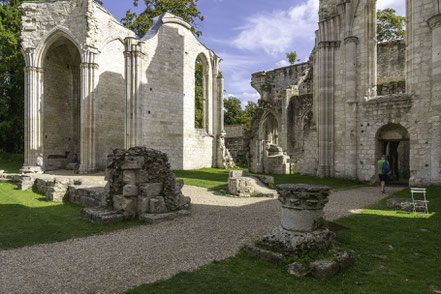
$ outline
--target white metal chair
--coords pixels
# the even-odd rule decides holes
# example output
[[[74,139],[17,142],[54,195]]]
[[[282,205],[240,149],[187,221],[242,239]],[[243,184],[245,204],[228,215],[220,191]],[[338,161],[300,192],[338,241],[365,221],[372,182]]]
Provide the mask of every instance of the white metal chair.
[[[429,202],[426,198],[426,188],[411,188],[411,192],[413,208],[413,212],[415,213],[417,212],[416,209],[417,205],[419,206],[423,206],[424,208],[425,213],[429,214],[428,204]],[[423,200],[415,199],[415,194],[422,194]]]

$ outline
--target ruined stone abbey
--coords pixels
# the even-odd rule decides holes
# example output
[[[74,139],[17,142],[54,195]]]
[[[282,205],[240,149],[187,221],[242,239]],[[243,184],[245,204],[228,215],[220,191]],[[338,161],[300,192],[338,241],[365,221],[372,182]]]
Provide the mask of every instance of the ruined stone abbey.
[[[376,34],[376,0],[320,0],[319,27],[316,33],[316,44],[308,62],[264,72],[255,73],[252,77],[252,85],[261,95],[260,103],[261,107],[254,121],[250,146],[250,167],[253,172],[286,172],[285,166],[292,162],[295,172],[326,177],[349,178],[372,183],[377,179],[376,162],[382,154],[386,154],[392,166],[392,179],[397,180],[409,180],[411,185],[424,184],[441,184],[441,11],[439,0],[407,0],[407,35],[405,40],[377,45]]]
[[[135,146],[147,146],[167,153],[173,169],[190,169],[216,166],[223,167],[225,149],[221,144],[223,140],[223,80],[219,72],[220,58],[198,41],[191,31],[190,25],[174,15],[167,13],[155,18],[153,26],[141,40],[131,31],[123,27],[110,13],[95,0],[48,0],[41,2],[23,2],[22,48],[26,63],[25,74],[25,153],[24,172],[35,170],[35,159],[39,153],[44,153],[45,170],[64,169],[77,153],[80,159],[80,172],[85,173],[106,169],[106,157],[114,148],[127,148]],[[204,102],[202,129],[195,128],[195,63],[198,57],[202,61]]]

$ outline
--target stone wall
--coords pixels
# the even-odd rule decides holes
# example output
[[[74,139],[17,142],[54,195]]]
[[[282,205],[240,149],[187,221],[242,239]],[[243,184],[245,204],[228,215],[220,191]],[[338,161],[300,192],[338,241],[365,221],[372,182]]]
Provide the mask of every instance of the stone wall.
[[[225,138],[225,144],[230,153],[233,158],[235,163],[238,164],[247,163],[247,157],[246,159],[247,151],[245,133],[243,125],[226,125],[225,128],[226,135]]]
[[[25,92],[25,159],[24,170],[32,170],[37,154],[43,152],[55,156],[57,160],[45,160],[48,168],[63,168],[71,159],[74,153],[80,153],[80,172],[85,173],[105,169],[106,155],[114,148],[144,145],[168,153],[173,169],[188,169],[217,166],[219,162],[217,136],[223,131],[223,79],[218,75],[220,58],[202,44],[191,31],[191,26],[180,18],[168,13],[156,18],[153,26],[143,38],[137,40],[135,33],[125,28],[105,9],[94,0],[23,2],[23,12],[22,46],[26,61]],[[203,131],[194,129],[195,105],[195,63],[197,56],[204,56],[204,127]],[[52,47],[63,52],[62,57],[79,55],[74,64],[61,59],[53,59],[53,66],[49,65],[46,78],[44,61],[48,51]],[[57,111],[41,112],[43,103],[48,103],[47,108],[55,107]],[[66,66],[76,69],[73,78]],[[68,45],[68,51],[60,47],[61,42]],[[71,102],[74,96],[81,104]]]
[[[296,172],[315,174],[322,177],[334,177],[356,179],[364,181],[377,181],[376,163],[382,152],[390,153],[404,170],[398,173],[408,178],[411,185],[436,184],[441,182],[441,123],[439,113],[441,109],[441,42],[441,12],[436,1],[407,1],[407,33],[406,40],[377,45],[375,38],[376,2],[367,0],[339,2],[322,0],[320,4],[319,19],[319,29],[316,34],[316,45],[311,55],[311,62],[314,69],[310,84],[313,92],[312,107],[312,122],[316,129],[302,134],[300,129],[290,126],[289,119],[294,117],[293,125],[299,125],[302,111],[300,107],[295,107],[284,113],[284,105],[290,105],[288,91],[278,90],[289,88],[297,91],[297,80],[291,79],[292,86],[286,85],[291,81],[283,79],[275,79],[273,74],[261,72],[252,75],[252,85],[261,93],[261,102],[271,101],[269,106],[260,105],[265,109],[256,115],[256,129],[266,113],[273,113],[278,119],[280,144],[288,152],[292,141],[295,151],[292,155]],[[382,131],[389,128],[400,130],[407,136],[388,140],[380,137]],[[252,156],[256,153],[256,141],[250,143]],[[399,150],[388,150],[394,145],[399,143]],[[286,71],[283,67],[270,73]],[[252,162],[250,168],[255,168],[257,164]],[[285,146],[285,133],[288,140]]]
[[[49,170],[64,169],[68,163],[72,161],[74,154],[79,153],[80,108],[79,85],[80,74],[79,69],[80,56],[75,46],[68,39],[63,39],[51,46],[44,57],[44,104],[43,109],[45,118],[43,126],[43,133],[45,169]]]
[[[406,49],[406,45],[404,40],[398,40],[389,42],[379,43],[377,49],[377,56],[378,76],[377,80],[378,84],[383,84],[388,82],[397,81],[405,81],[405,63],[406,59],[405,55]]]

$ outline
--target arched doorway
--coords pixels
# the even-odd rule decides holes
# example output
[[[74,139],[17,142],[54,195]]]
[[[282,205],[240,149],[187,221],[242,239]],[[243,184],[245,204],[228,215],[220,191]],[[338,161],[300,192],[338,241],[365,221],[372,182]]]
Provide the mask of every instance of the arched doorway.
[[[389,124],[380,128],[377,133],[376,140],[376,158],[379,159],[384,154],[389,162],[391,167],[391,173],[389,177],[391,181],[408,181],[410,177],[410,167],[409,163],[410,155],[410,139],[408,131],[402,126],[398,124]]]
[[[67,38],[61,35],[54,40],[45,51],[43,58],[44,81],[43,102],[43,140],[45,163],[45,169],[49,170],[64,169],[68,163],[72,161],[73,156],[80,153],[80,113],[81,109],[80,94],[80,65],[81,59],[80,54],[76,46]]]
[[[273,114],[269,113],[265,119],[262,125],[263,136],[262,139],[271,144],[278,145],[278,124],[277,120]]]

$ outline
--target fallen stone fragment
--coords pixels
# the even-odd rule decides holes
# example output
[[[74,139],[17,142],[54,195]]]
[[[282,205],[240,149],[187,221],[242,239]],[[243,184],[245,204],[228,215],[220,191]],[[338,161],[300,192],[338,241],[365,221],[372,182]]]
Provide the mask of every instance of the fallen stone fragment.
[[[304,264],[299,262],[295,262],[291,264],[290,264],[288,268],[288,273],[297,277],[303,277],[307,275],[311,272],[310,268],[309,268]]]
[[[339,272],[339,267],[337,263],[338,262],[327,260],[319,260],[311,263],[310,266],[312,269],[312,273],[314,277],[324,280],[331,278]]]
[[[124,220],[124,214],[120,212],[104,208],[85,208],[81,209],[81,218],[96,224],[110,224],[120,222]]]

